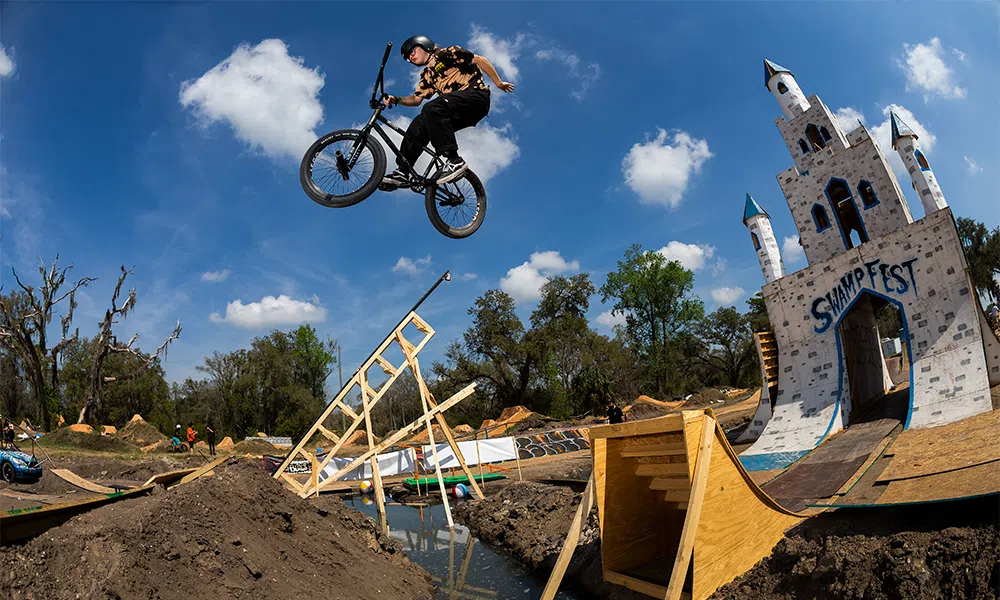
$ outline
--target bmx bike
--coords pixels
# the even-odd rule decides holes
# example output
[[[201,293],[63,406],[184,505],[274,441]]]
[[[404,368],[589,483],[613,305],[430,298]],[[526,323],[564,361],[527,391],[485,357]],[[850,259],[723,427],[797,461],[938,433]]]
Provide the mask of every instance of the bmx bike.
[[[422,174],[405,159],[380,124],[384,125],[406,138],[406,132],[389,122],[381,113],[386,108],[381,100],[389,96],[384,92],[383,73],[392,45],[388,42],[369,104],[374,113],[361,129],[341,129],[326,134],[315,141],[305,154],[300,164],[300,183],[307,196],[320,205],[331,208],[343,208],[357,204],[366,199],[377,189],[388,189],[382,186],[387,164],[385,150],[371,132],[376,132],[396,157],[397,163],[410,177],[410,190],[425,196],[425,208],[432,225],[445,236],[456,239],[468,237],[477,231],[485,217],[487,202],[485,188],[476,174],[469,168],[458,178],[444,185],[437,185],[435,175],[445,163],[442,156],[421,145],[422,152],[430,155],[430,161]]]

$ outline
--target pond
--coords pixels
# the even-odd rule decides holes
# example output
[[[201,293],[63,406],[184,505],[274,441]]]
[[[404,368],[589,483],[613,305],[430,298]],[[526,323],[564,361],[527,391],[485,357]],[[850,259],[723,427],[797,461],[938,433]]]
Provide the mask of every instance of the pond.
[[[490,600],[539,600],[546,582],[537,580],[521,564],[490,549],[469,533],[468,528],[456,522],[453,529],[449,529],[443,505],[437,504],[422,508],[394,503],[387,497],[386,512],[392,538],[400,543],[408,558],[419,565],[431,575],[438,590],[437,599]],[[372,496],[344,497],[344,503],[378,521],[376,505]],[[579,600],[575,596],[561,590],[554,598],[558,600]],[[451,504],[453,512],[456,500],[452,499]]]

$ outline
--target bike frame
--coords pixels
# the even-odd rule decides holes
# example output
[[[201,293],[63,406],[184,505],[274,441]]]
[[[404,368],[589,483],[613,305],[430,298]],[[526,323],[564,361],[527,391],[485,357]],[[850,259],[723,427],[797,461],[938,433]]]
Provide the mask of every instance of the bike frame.
[[[410,188],[417,193],[422,193],[427,186],[432,184],[429,177],[433,169],[443,167],[444,163],[440,155],[434,152],[425,146],[418,144],[422,151],[426,153],[432,158],[422,175],[417,172],[415,166],[409,163],[389,137],[385,130],[378,124],[381,123],[398,133],[405,139],[413,140],[407,136],[405,131],[391,123],[381,114],[386,107],[381,100],[389,96],[384,92],[384,69],[390,53],[392,42],[388,42],[377,78],[373,87],[370,105],[374,112],[360,132],[361,134],[355,142],[346,160],[348,167],[352,169],[364,146],[371,131],[377,132],[391,150],[404,169],[419,179],[419,184]],[[448,191],[441,189],[446,195],[453,196]]]

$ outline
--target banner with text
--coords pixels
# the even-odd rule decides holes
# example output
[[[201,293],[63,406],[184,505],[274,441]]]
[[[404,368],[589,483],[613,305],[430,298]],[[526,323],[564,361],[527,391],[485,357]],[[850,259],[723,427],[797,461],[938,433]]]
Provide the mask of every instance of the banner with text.
[[[498,438],[458,442],[458,446],[466,465],[484,464],[514,460],[518,457],[515,441],[513,437]],[[435,445],[439,464],[442,469],[460,466],[449,444],[446,442]],[[422,446],[424,468],[429,471],[434,469],[434,458],[431,445]]]

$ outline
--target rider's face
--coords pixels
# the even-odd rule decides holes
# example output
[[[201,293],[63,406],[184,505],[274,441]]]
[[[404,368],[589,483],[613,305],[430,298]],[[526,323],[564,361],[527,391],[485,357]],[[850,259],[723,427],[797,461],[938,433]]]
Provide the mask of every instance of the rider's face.
[[[412,64],[419,66],[425,65],[428,60],[430,55],[420,46],[415,46],[410,53],[408,59]]]

